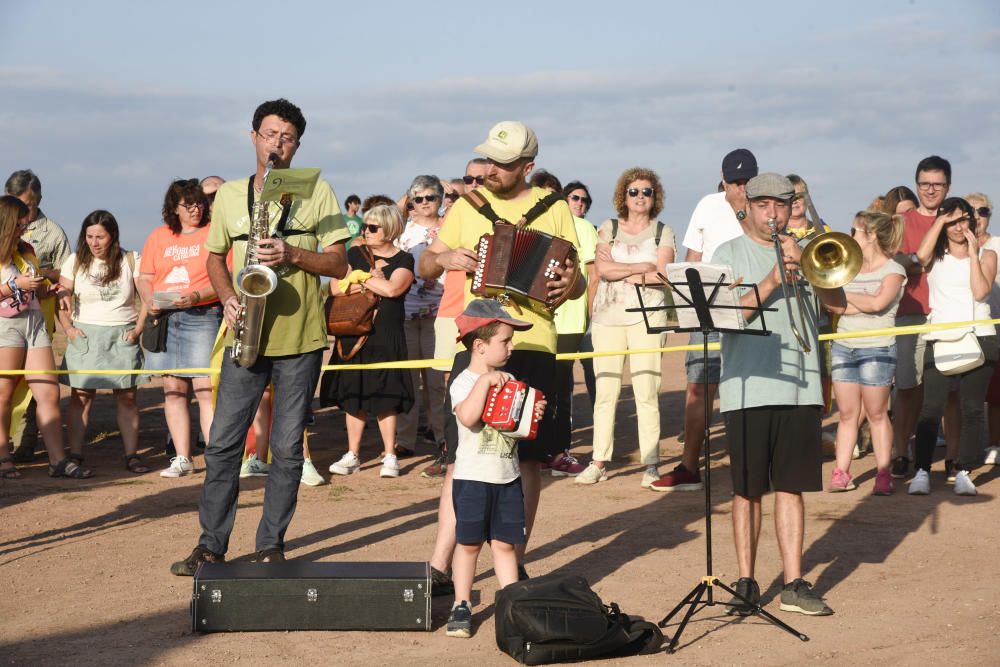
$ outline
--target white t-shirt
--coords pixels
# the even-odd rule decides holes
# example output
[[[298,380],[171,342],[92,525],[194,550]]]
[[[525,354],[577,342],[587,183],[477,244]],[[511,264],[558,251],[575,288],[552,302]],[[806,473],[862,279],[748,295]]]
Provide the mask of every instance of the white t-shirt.
[[[707,195],[699,201],[692,215],[682,243],[688,249],[702,253],[701,262],[710,262],[715,251],[722,243],[742,235],[743,229],[726,197],[724,191]]]
[[[519,469],[516,440],[484,425],[481,421],[472,430],[465,426],[457,419],[458,443],[454,474],[454,479],[470,480],[496,484],[506,484],[519,478]],[[453,380],[450,389],[452,405],[456,406],[470,394],[480,375],[466,369]]]
[[[117,281],[104,285],[99,284],[107,269],[105,261],[94,258],[86,274],[82,267],[76,267],[76,254],[72,253],[61,266],[61,275],[73,278],[73,299],[74,305],[72,319],[81,323],[107,326],[128,324],[136,322],[138,315],[134,282],[134,271],[124,253],[121,260],[121,272]],[[138,258],[136,254],[136,265],[138,270]]]

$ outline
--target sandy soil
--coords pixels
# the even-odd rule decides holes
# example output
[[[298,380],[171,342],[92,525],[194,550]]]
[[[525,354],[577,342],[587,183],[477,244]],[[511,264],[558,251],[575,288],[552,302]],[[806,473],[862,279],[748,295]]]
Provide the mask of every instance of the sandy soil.
[[[482,556],[474,593],[476,633],[469,641],[446,638],[442,629],[451,600],[435,598],[433,633],[315,632],[196,635],[188,629],[192,579],[170,576],[168,564],[187,555],[198,537],[197,503],[205,465],[199,455],[195,475],[173,480],[126,473],[110,395],[97,400],[86,457],[98,475],[89,481],[49,480],[40,456],[19,481],[0,481],[0,616],[0,664],[322,664],[511,664],[495,647],[492,603],[496,589],[488,553]],[[813,618],[777,611],[781,572],[771,521],[773,504],[765,498],[764,532],[758,559],[758,577],[768,609],[812,638],[805,643],[757,618],[732,620],[719,605],[701,610],[684,633],[676,659],[688,664],[998,664],[996,638],[1000,632],[1000,585],[996,580],[999,468],[982,468],[974,474],[980,493],[974,499],[954,496],[937,462],[930,496],[909,497],[898,483],[894,497],[872,497],[874,459],[870,455],[854,463],[859,490],[843,494],[809,494],[804,572],[837,612],[831,617]],[[563,572],[584,575],[605,601],[616,601],[626,612],[659,621],[706,573],[706,528],[702,493],[655,494],[640,488],[641,468],[636,462],[634,408],[627,390],[619,404],[616,455],[608,482],[590,488],[546,476],[540,515],[530,546],[528,568],[531,573]],[[368,427],[363,472],[318,488],[302,487],[297,513],[289,531],[288,557],[312,560],[418,560],[430,557],[441,482],[418,476],[431,455],[427,447],[403,463],[403,476],[395,480],[378,479],[376,429]],[[714,573],[727,583],[737,577],[729,525],[731,489],[721,429],[711,445]],[[662,468],[668,470],[678,461],[684,383],[682,354],[664,358]],[[143,453],[156,471],[166,466],[161,390],[156,386],[140,391]],[[230,559],[249,555],[263,498],[264,479],[244,480]],[[322,471],[346,449],[342,413],[320,410],[311,443],[318,468]],[[573,452],[588,458],[591,433],[588,403],[581,381]],[[615,661],[632,664],[661,662],[663,655]]]

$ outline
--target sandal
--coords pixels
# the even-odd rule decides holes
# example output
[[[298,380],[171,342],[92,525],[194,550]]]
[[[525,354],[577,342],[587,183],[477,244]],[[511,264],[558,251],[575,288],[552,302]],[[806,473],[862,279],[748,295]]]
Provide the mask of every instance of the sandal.
[[[143,474],[149,472],[149,468],[143,464],[141,457],[137,454],[130,454],[125,456],[125,469],[135,474]]]
[[[0,458],[0,466],[10,464],[10,468],[4,468],[0,469],[0,479],[9,480],[18,479],[22,477],[21,473],[17,469],[14,465],[14,460],[12,456],[9,456]]]
[[[60,477],[78,479],[86,479],[92,477],[93,473],[91,470],[82,468],[77,461],[83,459],[78,455],[71,455],[56,464],[48,466],[48,472],[50,477],[56,478]]]

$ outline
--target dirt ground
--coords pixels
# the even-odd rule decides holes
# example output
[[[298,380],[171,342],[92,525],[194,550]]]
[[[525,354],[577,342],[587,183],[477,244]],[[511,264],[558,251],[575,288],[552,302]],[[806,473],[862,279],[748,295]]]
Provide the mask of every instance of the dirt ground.
[[[95,405],[86,462],[98,475],[87,481],[49,480],[40,453],[21,480],[0,482],[0,617],[0,663],[28,665],[213,664],[512,664],[495,646],[492,602],[496,591],[489,554],[482,555],[474,593],[475,635],[465,642],[443,635],[450,599],[434,598],[432,632],[309,632],[192,634],[189,614],[192,580],[169,575],[169,564],[187,555],[198,538],[197,502],[204,473],[203,457],[197,457],[195,475],[165,480],[154,472],[166,466],[161,389],[153,385],[140,391],[141,448],[154,473],[135,477],[124,470],[111,397],[101,395]],[[767,498],[757,574],[768,609],[812,639],[805,643],[758,618],[732,620],[720,605],[700,610],[684,633],[678,653],[610,661],[638,665],[677,659],[688,665],[749,664],[915,664],[996,665],[1000,615],[1000,585],[996,576],[1000,468],[980,468],[974,475],[980,495],[958,498],[945,483],[942,463],[935,463],[930,496],[908,497],[900,483],[892,497],[873,497],[874,461],[870,454],[853,464],[860,489],[846,494],[808,494],[804,573],[837,612],[832,617],[810,618],[778,611],[781,567],[771,523],[773,503]],[[527,566],[531,574],[558,572],[583,575],[605,601],[616,601],[625,612],[658,621],[706,575],[706,529],[703,493],[656,494],[640,488],[632,397],[626,389],[619,404],[615,458],[608,482],[586,488],[546,476]],[[288,533],[287,557],[315,561],[414,561],[430,557],[441,483],[418,475],[431,456],[427,445],[404,465],[399,479],[379,479],[377,433],[371,425],[366,435],[363,472],[320,487],[301,487],[298,509]],[[731,495],[724,436],[718,423],[711,447],[714,573],[727,583],[737,578],[730,528]],[[684,380],[682,354],[665,355],[662,395],[662,470],[671,469],[679,459]],[[249,555],[263,499],[265,479],[243,480],[229,559]],[[342,413],[320,409],[310,442],[321,472],[346,449]],[[591,429],[589,404],[581,381],[577,383],[575,454],[589,460]]]

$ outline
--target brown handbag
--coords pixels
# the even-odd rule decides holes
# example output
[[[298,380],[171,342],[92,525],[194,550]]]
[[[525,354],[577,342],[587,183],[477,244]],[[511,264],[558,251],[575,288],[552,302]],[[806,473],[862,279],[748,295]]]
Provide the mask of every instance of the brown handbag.
[[[360,291],[346,294],[328,296],[325,303],[325,314],[328,334],[337,337],[337,351],[341,359],[348,360],[354,357],[363,346],[372,330],[378,307],[380,296],[362,286]],[[345,336],[356,336],[360,337],[348,354],[344,354],[340,339]],[[374,269],[375,261],[369,248],[363,248],[370,266]]]

